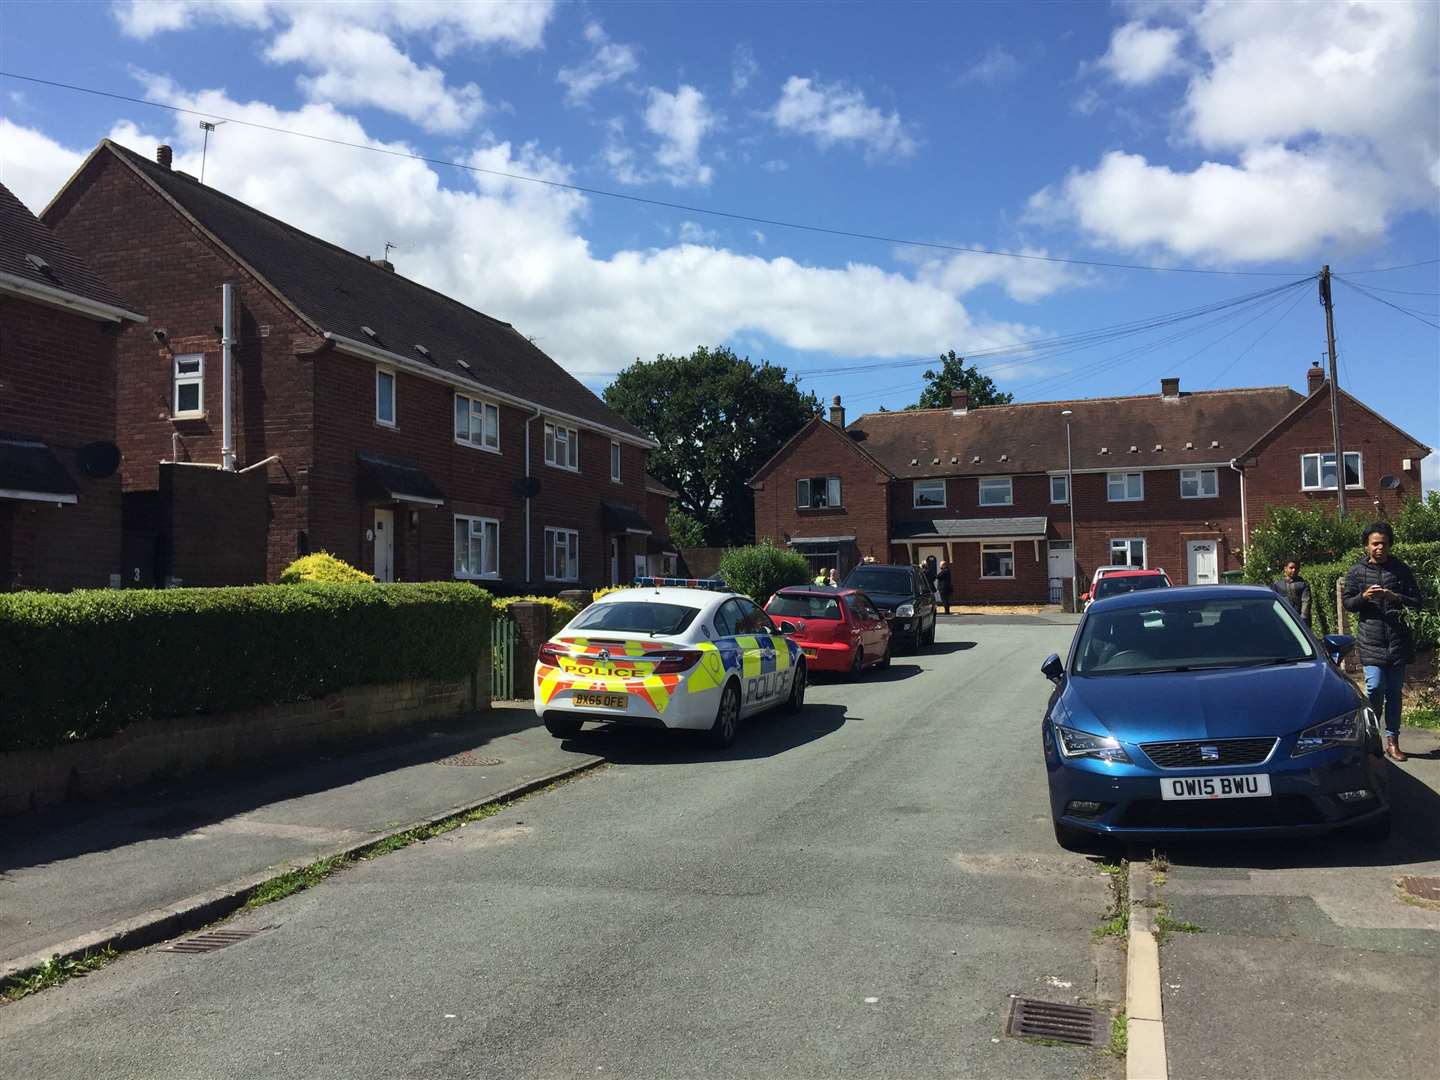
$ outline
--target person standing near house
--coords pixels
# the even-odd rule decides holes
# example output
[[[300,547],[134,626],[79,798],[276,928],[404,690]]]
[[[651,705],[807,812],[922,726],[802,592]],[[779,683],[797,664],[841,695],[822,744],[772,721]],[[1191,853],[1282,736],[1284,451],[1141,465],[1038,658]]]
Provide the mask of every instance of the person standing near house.
[[[948,615],[951,602],[952,590],[952,573],[948,561],[942,561],[936,574],[935,587],[939,601],[944,606],[944,613]]]
[[[839,582],[837,569],[832,567],[827,572],[826,584],[833,588],[839,588]]]
[[[1405,563],[1389,554],[1394,534],[1388,523],[1378,522],[1366,528],[1362,541],[1367,556],[1347,573],[1342,592],[1343,607],[1357,617],[1356,637],[1371,707],[1385,722],[1385,753],[1392,761],[1403,762],[1409,758],[1398,747],[1405,665],[1414,657],[1413,635],[1405,620],[1405,608],[1421,608],[1422,600],[1412,571]]]
[[[1299,573],[1300,567],[1297,559],[1292,558],[1286,561],[1283,568],[1283,577],[1272,582],[1272,589],[1287,600],[1300,615],[1307,626],[1311,624],[1311,592],[1309,584]]]

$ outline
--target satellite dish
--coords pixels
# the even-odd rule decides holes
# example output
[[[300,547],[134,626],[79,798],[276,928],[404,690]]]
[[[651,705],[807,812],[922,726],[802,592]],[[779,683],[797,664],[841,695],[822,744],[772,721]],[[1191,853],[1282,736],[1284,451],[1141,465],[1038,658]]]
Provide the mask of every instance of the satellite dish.
[[[1379,482],[1382,489],[1391,490],[1398,490],[1402,485],[1402,481],[1398,476],[1392,475],[1384,475]]]
[[[516,479],[513,485],[513,489],[520,498],[533,498],[539,494],[541,489],[540,481],[535,476],[523,476]]]
[[[112,476],[117,470],[121,460],[120,449],[113,442],[95,442],[82,446],[77,453],[78,463],[82,472],[93,478],[102,479]]]

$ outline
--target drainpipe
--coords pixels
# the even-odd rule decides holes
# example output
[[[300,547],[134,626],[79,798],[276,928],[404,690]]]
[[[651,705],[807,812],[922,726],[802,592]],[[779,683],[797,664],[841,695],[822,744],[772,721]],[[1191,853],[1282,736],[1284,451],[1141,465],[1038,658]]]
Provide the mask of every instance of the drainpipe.
[[[233,439],[232,420],[232,349],[235,342],[233,334],[233,285],[225,282],[222,287],[222,427],[221,470],[233,472],[236,464]]]
[[[525,567],[527,584],[533,581],[532,570],[532,560],[531,509],[532,498],[528,493],[528,484],[525,499]],[[537,408],[533,415],[526,418],[525,425],[525,447],[524,474],[527,479],[531,476],[530,453],[530,425],[533,421],[541,416],[541,411]]]
[[[1248,552],[1248,542],[1249,538],[1244,469],[1237,464],[1238,459],[1232,458],[1229,463],[1231,469],[1239,475],[1240,493],[1240,503],[1242,523],[1242,548],[1241,553],[1243,569],[1243,560]]]

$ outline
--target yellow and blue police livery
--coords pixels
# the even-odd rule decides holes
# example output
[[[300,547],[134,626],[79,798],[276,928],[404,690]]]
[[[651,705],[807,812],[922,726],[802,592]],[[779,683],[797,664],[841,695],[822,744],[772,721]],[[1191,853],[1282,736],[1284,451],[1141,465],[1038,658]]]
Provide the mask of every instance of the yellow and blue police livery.
[[[778,705],[797,712],[803,705],[807,673],[801,647],[778,631],[766,613],[749,598],[731,591],[719,579],[638,579],[636,587],[607,594],[584,610],[541,648],[535,667],[534,708],[553,736],[573,737],[586,721],[705,732],[718,747],[732,743],[742,719]]]

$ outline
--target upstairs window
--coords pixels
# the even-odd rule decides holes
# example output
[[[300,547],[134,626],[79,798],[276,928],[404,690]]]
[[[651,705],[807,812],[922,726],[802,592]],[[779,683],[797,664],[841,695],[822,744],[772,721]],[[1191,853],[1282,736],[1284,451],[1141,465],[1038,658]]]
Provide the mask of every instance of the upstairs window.
[[[984,477],[979,480],[979,506],[1008,506],[1013,504],[1012,481],[1010,477]]]
[[[1331,453],[1315,453],[1301,455],[1302,490],[1336,490],[1335,454]],[[1357,488],[1363,486],[1361,453],[1357,452],[1344,452],[1345,482],[1347,488]]]
[[[1143,474],[1139,472],[1119,473],[1107,473],[1107,497],[1109,502],[1143,501]]]
[[[946,506],[946,487],[944,479],[933,479],[931,480],[918,480],[913,482],[913,507],[918,508],[942,508]]]
[[[622,479],[621,458],[621,447],[619,443],[611,441],[611,464],[610,468],[611,480],[616,483],[620,483]]]
[[[202,354],[175,356],[173,368],[174,375],[173,418],[204,416],[203,400],[204,362]]]
[[[394,372],[381,368],[376,368],[376,407],[375,418],[377,423],[388,426],[396,426],[396,385]]]
[[[838,508],[842,506],[841,497],[841,478],[832,476],[801,479],[797,481],[797,508],[805,509]]]
[[[1180,470],[1180,496],[1185,499],[1214,498],[1218,496],[1218,475],[1215,469]]]
[[[1069,504],[1069,477],[1064,475],[1050,476],[1050,503]]]
[[[457,394],[455,398],[455,428],[454,435],[457,442],[493,451],[499,451],[499,407],[483,400]]]
[[[544,429],[545,449],[545,460],[548,465],[578,471],[578,433],[575,429],[547,422]]]

